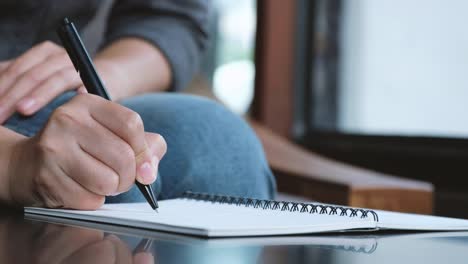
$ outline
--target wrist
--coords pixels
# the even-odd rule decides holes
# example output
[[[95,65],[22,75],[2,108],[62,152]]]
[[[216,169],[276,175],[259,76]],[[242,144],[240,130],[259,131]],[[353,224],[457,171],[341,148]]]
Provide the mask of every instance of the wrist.
[[[122,69],[118,67],[116,63],[111,60],[103,58],[97,58],[94,63],[99,74],[101,78],[113,101],[117,101],[126,97],[125,88],[131,86],[130,81],[125,72],[122,72]]]
[[[0,172],[0,202],[3,204],[13,205],[13,201],[11,191],[11,180],[15,177],[19,177],[15,172],[15,170],[13,169],[15,161],[17,157],[16,153],[19,145],[27,139],[27,138],[19,134],[5,128],[1,126],[0,135],[0,142],[1,146],[0,153],[0,164],[1,168],[3,168]]]

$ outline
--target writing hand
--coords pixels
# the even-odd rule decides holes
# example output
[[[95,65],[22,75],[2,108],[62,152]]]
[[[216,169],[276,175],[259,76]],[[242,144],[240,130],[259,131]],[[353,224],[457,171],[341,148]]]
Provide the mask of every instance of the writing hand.
[[[102,231],[96,230],[65,226],[61,226],[48,224],[39,238],[40,243],[35,244],[31,251],[31,263],[100,263],[104,264],[108,263],[137,264],[151,264],[155,263],[153,255],[149,252],[139,253],[133,256],[129,247],[115,235],[105,235]]]
[[[76,89],[80,92],[85,92],[86,90],[68,55],[64,49],[50,41],[46,41],[37,45],[30,49],[20,56],[9,61],[0,62],[0,125],[16,111],[24,115],[31,115],[39,110],[56,97],[66,91]]]
[[[26,138],[15,145],[8,170],[9,180],[9,199],[13,204],[41,206],[53,208],[68,208],[90,210],[99,208],[105,202],[105,196],[118,194],[129,190],[136,180],[144,184],[149,184],[155,181],[159,162],[166,152],[166,143],[162,136],[150,133],[145,133],[143,123],[140,116],[131,110],[120,105],[89,94],[79,94],[66,104],[56,109],[41,132],[33,138]]]

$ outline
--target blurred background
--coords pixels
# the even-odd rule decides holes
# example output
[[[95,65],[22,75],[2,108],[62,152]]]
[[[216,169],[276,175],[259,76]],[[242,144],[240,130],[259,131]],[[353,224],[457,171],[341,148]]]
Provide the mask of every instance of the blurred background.
[[[315,30],[315,55],[313,59],[315,79],[312,84],[322,90],[335,89],[334,112],[335,120],[320,120],[318,126],[322,129],[327,129],[372,134],[454,137],[466,137],[468,133],[468,116],[461,114],[468,110],[466,99],[468,95],[468,36],[463,22],[468,3],[455,0],[449,4],[441,0],[414,0],[409,2],[402,0],[353,0],[349,1],[312,1],[315,8],[306,15],[316,15]],[[257,23],[257,0],[214,0],[215,15],[213,48],[207,53],[206,76],[211,82],[215,95],[236,113],[246,113],[253,99],[255,68],[254,54]],[[336,80],[329,80],[328,75],[333,75]]]
[[[459,0],[446,1],[440,0],[293,0],[289,1],[247,0],[213,0],[213,37],[200,73],[189,90],[215,98],[240,115],[248,116],[284,139],[309,152],[341,163],[385,174],[430,183],[433,187],[432,200],[435,214],[468,217],[468,213],[460,212],[459,208],[468,206],[467,178],[468,167],[468,103],[468,33],[464,26],[464,11],[468,6],[467,1]],[[308,192],[288,187],[294,180],[287,177],[279,181],[280,190],[303,194]],[[347,185],[360,180],[350,179]]]
[[[214,95],[233,111],[239,114],[245,114],[248,110],[252,102],[254,90],[255,68],[254,56],[255,50],[255,42],[257,26],[257,9],[255,0],[241,0],[237,1],[221,0],[213,0],[213,20],[211,44],[207,51],[205,61],[203,65],[203,77],[207,79]]]

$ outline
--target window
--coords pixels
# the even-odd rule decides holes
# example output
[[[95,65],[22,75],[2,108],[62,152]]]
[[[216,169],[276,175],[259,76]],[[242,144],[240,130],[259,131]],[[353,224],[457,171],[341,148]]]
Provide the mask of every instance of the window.
[[[303,73],[296,76],[296,86],[294,135],[296,140],[312,150],[346,162],[393,174],[432,182],[436,189],[436,213],[447,214],[442,211],[468,205],[467,187],[468,159],[468,34],[465,24],[465,11],[468,6],[466,1],[418,0],[409,1],[399,0],[298,0],[297,53],[296,72]]]
[[[311,118],[316,129],[333,130],[340,132],[358,134],[468,138],[468,31],[465,26],[465,13],[468,3],[464,1],[458,1],[448,4],[442,0],[416,0],[412,1],[396,0],[361,0],[335,1],[316,1],[312,8],[315,15],[312,23],[312,46],[311,86],[313,86]]]
[[[233,111],[240,114],[246,113],[252,101],[253,97],[255,70],[254,61],[254,54],[256,27],[256,0],[216,0],[214,2],[216,10],[216,35],[215,44],[216,48],[214,72],[212,80],[213,84],[213,92],[224,104]]]
[[[340,42],[340,64],[338,94],[338,126],[340,130],[376,134],[440,136],[447,137],[468,137],[468,31],[466,27],[466,13],[468,1],[454,1],[449,4],[442,0],[414,0],[410,1],[398,0],[355,0],[353,1],[342,1],[339,38]]]

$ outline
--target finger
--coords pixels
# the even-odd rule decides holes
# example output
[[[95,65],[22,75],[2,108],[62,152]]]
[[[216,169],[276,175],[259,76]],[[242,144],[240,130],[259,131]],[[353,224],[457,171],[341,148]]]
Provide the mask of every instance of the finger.
[[[48,57],[53,54],[61,50],[61,48],[49,41],[47,41],[33,47],[20,56],[10,63],[8,67],[4,70],[0,76],[0,95],[2,95],[14,82],[17,78],[30,69],[36,65],[41,63]]]
[[[7,60],[9,61],[4,61],[0,62],[0,74],[10,65],[11,61],[12,60]]]
[[[4,95],[0,97],[0,123],[2,123],[17,110],[21,113],[26,115],[30,115],[34,113],[60,94],[67,89],[75,88],[81,84],[80,78],[73,68],[69,66],[69,68],[64,69],[57,72],[47,80],[43,82],[36,88],[37,83],[29,77],[22,78],[9,89]],[[23,98],[28,94],[30,94],[27,98]]]
[[[55,72],[31,91],[30,90],[28,95],[22,98],[17,99],[18,96],[8,99],[13,101],[21,99],[16,105],[16,109],[21,113],[25,115],[32,115],[65,91],[75,89],[83,84],[79,75],[71,65],[70,67],[63,68]],[[19,90],[27,90],[26,86],[20,87],[18,85],[16,89],[18,90],[17,94],[22,94]]]
[[[52,225],[49,225],[43,234],[39,238],[33,253],[37,260],[37,263],[60,263],[69,256],[81,248],[98,241],[102,241],[103,237],[103,233],[95,230],[90,230],[73,227],[64,227]],[[71,238],[74,243],[69,243]]]
[[[85,186],[90,186],[89,190],[102,195],[115,195],[129,190],[135,182],[135,172],[136,168],[133,150],[126,142],[98,123],[93,120],[94,124],[87,129],[84,129],[78,134],[77,139],[82,150],[89,155],[95,160],[93,164],[98,163],[102,164],[95,164],[100,167],[104,165],[113,172],[110,176],[104,171],[99,172],[100,176],[95,174],[99,173],[92,167],[90,172],[79,172],[78,181]],[[113,179],[105,179],[114,175],[118,177],[116,186]],[[110,183],[106,181],[112,181]]]
[[[116,236],[114,235],[109,235],[104,238],[104,240],[110,241],[113,245],[115,249],[116,255],[116,262],[114,263],[120,263],[125,264],[132,263],[132,253],[129,247],[121,240]]]
[[[152,154],[152,163],[157,172],[158,170],[160,160],[162,159],[165,154],[167,150],[167,144],[165,140],[161,135],[153,133],[147,133],[149,132],[145,133],[145,137],[149,148]]]
[[[87,263],[92,263],[113,264],[117,263],[117,255],[116,249],[113,243],[105,239],[100,241],[86,245],[81,248],[69,256],[60,263],[78,264]],[[48,261],[43,263],[49,263]]]
[[[25,115],[29,115],[35,112],[44,105],[37,104],[38,101],[41,102],[41,100],[36,100],[35,95],[31,96],[30,92],[38,89],[46,80],[57,74],[61,74],[66,68],[74,68],[68,56],[63,50],[46,58],[46,60],[34,66],[16,79],[13,85],[9,89],[9,91],[17,94],[22,93],[21,101],[15,102],[16,106],[16,110]],[[48,95],[51,89],[47,89],[47,91],[42,91],[35,94],[44,95]],[[69,86],[64,86],[63,92]]]
[[[155,262],[154,256],[150,253],[145,252],[143,253],[137,253],[133,258],[133,263],[136,264],[154,264]]]
[[[37,187],[38,196],[42,199],[41,204],[36,204],[32,206],[54,208],[68,208],[82,210],[94,210],[102,206],[105,200],[105,196],[96,194],[90,191],[74,180],[71,176],[75,168],[73,166],[69,168],[71,163],[72,165],[84,167],[89,165],[81,159],[74,158],[72,162],[63,161],[59,160],[53,161],[53,165],[49,165],[53,168],[51,172],[43,175],[40,181],[42,184]]]
[[[119,176],[116,172],[100,161],[96,159],[90,154],[83,149],[81,149],[81,153],[74,155],[74,159],[80,160],[78,161],[72,160],[68,161],[67,168],[68,175],[83,188],[96,195],[105,196],[113,195],[117,193],[120,180]]]
[[[165,140],[162,135],[155,133],[145,132],[145,138],[147,142],[147,144],[151,152],[154,156],[160,160],[161,160],[166,153],[167,151],[167,144]]]
[[[152,164],[153,156],[146,142],[143,122],[140,116],[133,111],[117,104],[108,102],[104,107],[100,107],[95,109],[91,109],[91,116],[98,122],[128,143],[132,148],[135,154],[136,172],[136,179],[143,184],[149,184],[155,181],[156,170]]]
[[[80,79],[75,72],[73,73],[59,74],[63,71],[61,68],[66,67],[69,63],[64,57],[58,56],[51,56],[53,59],[48,63],[40,63],[32,67],[20,75],[16,77],[7,89],[3,93],[0,97],[0,123],[2,123],[17,110],[21,113],[29,115],[35,112],[46,104],[34,98],[25,98],[20,102],[23,97],[29,94],[48,78],[56,81],[57,78],[50,77],[50,75],[55,73],[62,77],[70,78],[70,84],[79,85]],[[51,89],[45,92],[43,87],[41,93],[48,97],[50,101],[61,92]],[[69,87],[63,85],[63,81],[55,84],[52,88],[56,87],[58,85],[62,85],[60,88],[64,89]],[[42,85],[50,85],[50,81],[46,84]],[[73,66],[68,67],[73,69]]]

